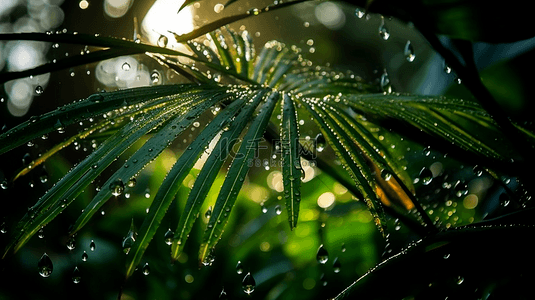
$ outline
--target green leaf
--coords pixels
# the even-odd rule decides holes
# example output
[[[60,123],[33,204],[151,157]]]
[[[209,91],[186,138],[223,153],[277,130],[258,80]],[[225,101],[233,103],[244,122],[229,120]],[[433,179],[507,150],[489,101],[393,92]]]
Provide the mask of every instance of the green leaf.
[[[171,250],[171,257],[173,261],[177,259],[181,252],[192,229],[194,223],[198,216],[202,205],[218,174],[219,170],[229,154],[233,146],[238,140],[241,133],[251,118],[255,110],[262,100],[266,90],[262,90],[253,97],[253,101],[246,106],[234,120],[226,131],[223,132],[212,152],[206,161],[195,182],[189,195],[183,212],[176,229],[174,239]],[[248,95],[244,97],[252,97]]]
[[[130,251],[126,265],[126,278],[130,277],[133,273],[160,224],[177,192],[183,180],[188,174],[200,155],[205,151],[205,148],[209,143],[242,107],[244,102],[243,100],[235,100],[223,111],[218,114],[188,147],[171,169],[162,183],[152,203],[148,213],[140,229],[136,242]],[[206,109],[221,99],[209,99],[209,105],[202,106],[202,109]]]
[[[125,106],[129,106],[141,103],[153,99],[170,96],[181,92],[189,87],[186,85],[175,85],[173,86],[163,86],[147,87],[132,89],[127,89],[111,93],[102,93],[91,95],[85,100],[66,105],[55,110],[40,116],[33,117],[4,133],[0,135],[0,154],[4,153],[28,142],[60,128],[75,124],[88,118],[98,116],[102,114]],[[154,104],[162,103],[172,100],[169,98],[163,98]]]
[[[285,93],[283,97],[281,135],[282,163],[284,196],[288,213],[288,217],[291,229],[297,226],[299,211],[299,204],[301,200],[300,186],[301,182],[301,172],[302,170],[300,162],[299,143],[299,135],[297,121],[297,114],[294,107],[293,102],[289,95]]]
[[[244,137],[241,145],[231,165],[217,199],[208,225],[204,233],[203,242],[200,249],[199,258],[202,263],[208,263],[209,257],[213,248],[220,238],[224,227],[228,221],[228,216],[236,200],[238,193],[242,186],[249,168],[252,157],[255,153],[259,142],[262,137],[270,118],[276,104],[280,98],[279,92],[274,92],[269,95],[266,103],[262,107],[259,113],[253,121],[248,131]]]
[[[219,102],[229,98],[229,94],[224,94],[221,89],[217,88],[213,90],[203,91],[199,91],[194,88],[191,93],[185,92],[179,96],[182,103],[182,107],[186,109],[165,125],[130,157],[103,185],[103,187],[83,211],[75,223],[71,230],[71,234],[75,233],[83,227],[89,220],[108,200],[112,195],[113,190],[109,188],[112,184],[119,181],[126,185],[127,181],[134,177],[143,168],[150,162],[156,158],[165,148],[193,123],[196,118],[211,106]]]
[[[345,131],[343,131],[340,127],[325,111],[321,102],[313,102],[305,98],[301,103],[313,117],[313,119],[319,126],[321,131],[337,155],[345,169],[349,174],[361,194],[356,196],[361,198],[367,205],[375,220],[375,223],[381,232],[383,232],[382,215],[382,208],[376,193],[374,183],[375,183],[373,175],[364,158],[361,154],[362,152],[351,140]]]

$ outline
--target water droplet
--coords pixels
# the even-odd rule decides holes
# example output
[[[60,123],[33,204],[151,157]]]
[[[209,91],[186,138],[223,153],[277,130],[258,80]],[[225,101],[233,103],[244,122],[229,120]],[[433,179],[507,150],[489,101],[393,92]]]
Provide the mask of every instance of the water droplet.
[[[74,270],[72,276],[73,283],[78,284],[81,280],[81,274],[77,266]]]
[[[390,35],[388,28],[385,26],[385,22],[383,17],[381,24],[379,28],[379,34],[382,39],[386,41],[387,40],[389,39]]]
[[[148,187],[145,191],[145,195],[144,193],[145,198],[148,198],[146,199],[150,198],[151,194],[150,195],[150,191]]]
[[[88,260],[88,255],[86,251],[85,250],[81,257],[82,261],[84,261],[84,262]]]
[[[23,155],[22,160],[22,164],[25,166],[29,164],[30,164],[31,160],[31,157],[29,153],[27,153]]]
[[[124,238],[122,244],[123,252],[126,254],[128,254],[135,241],[137,235],[133,219],[132,220],[131,225],[129,230],[127,234]]]
[[[282,213],[282,209],[280,205],[276,205],[275,210],[276,214],[279,215]]]
[[[122,66],[122,70],[125,71],[129,71],[131,68],[130,64],[128,62],[124,62]]]
[[[42,277],[49,277],[52,273],[53,269],[53,265],[51,260],[47,254],[45,252],[42,257],[40,259],[38,263],[38,267],[39,273]]]
[[[317,152],[321,152],[325,149],[326,143],[326,141],[322,133],[318,133],[316,137],[315,138],[315,147]]]
[[[90,245],[89,247],[91,251],[95,251],[96,247],[96,245],[94,241],[92,240],[91,239]]]
[[[457,280],[456,284],[457,282],[457,285],[459,285],[463,283],[464,282],[464,278],[462,276],[458,276]]]
[[[169,228],[164,235],[165,244],[170,245],[173,243],[174,236],[174,232]]]
[[[210,219],[212,212],[212,208],[211,205],[205,213],[205,217],[206,219]]]
[[[43,239],[44,237],[44,229],[41,227],[38,232],[38,238]]]
[[[446,74],[450,74],[452,71],[451,67],[448,66],[444,60],[443,65],[443,69]]]
[[[449,252],[447,255],[446,253],[443,257],[444,259],[448,259],[450,256]]]
[[[408,62],[413,62],[415,58],[414,50],[412,45],[410,41],[411,40],[408,40],[405,46],[404,50],[404,54]]]
[[[342,243],[341,250],[342,252],[346,252],[347,249],[345,243]]]
[[[113,196],[119,196],[123,193],[125,188],[124,185],[124,184],[121,179],[117,179],[110,183],[109,188],[110,189]]]
[[[333,269],[334,273],[339,273],[341,269],[341,264],[338,258],[339,257],[336,257],[333,262]]]
[[[42,86],[38,85],[37,87],[36,85],[35,92],[38,95],[42,95],[44,92],[44,88]]]
[[[67,242],[67,244],[66,245],[69,250],[74,250],[76,246],[76,242],[75,241],[74,236],[71,236]]]
[[[48,173],[43,169],[39,177],[40,182],[42,183],[46,183],[48,180]]]
[[[104,100],[104,97],[100,94],[94,94],[90,96],[86,99],[89,101],[93,102],[98,103],[103,100]]]
[[[359,8],[356,8],[355,11],[355,15],[360,19],[362,19],[365,15],[365,11]]]
[[[381,172],[381,176],[385,181],[389,181],[392,177],[392,173],[388,170],[387,169],[383,169]]]
[[[193,123],[193,126],[197,128],[200,126],[200,122],[197,121]]]
[[[154,70],[151,74],[151,76],[150,76],[152,84],[154,84],[156,85],[161,83],[160,74],[157,70]]]
[[[321,264],[325,264],[328,260],[328,253],[326,249],[324,247],[322,243],[318,249],[316,257],[318,262]]]
[[[421,180],[424,185],[428,185],[432,182],[433,178],[433,175],[429,168],[423,167],[419,174],[420,181]]]
[[[467,194],[468,192],[468,187],[464,182],[458,181],[457,182],[454,187],[454,191],[455,191],[457,197],[461,197]]]
[[[142,269],[142,273],[145,275],[149,275],[150,273],[150,267],[148,263],[145,263],[145,264]]]
[[[236,266],[236,270],[237,274],[242,274],[243,272],[243,267],[241,261],[238,261]]]
[[[261,209],[262,213],[265,213],[263,214],[267,213],[268,209],[267,208],[263,203],[261,206]]]
[[[221,13],[223,11],[224,7],[224,5],[223,4],[217,3],[214,7],[214,11],[217,13]]]
[[[385,69],[383,73],[381,76],[380,81],[380,85],[383,92],[384,93],[388,94],[392,93],[392,86],[390,81],[389,76],[386,70]]]
[[[254,279],[252,275],[251,275],[249,271],[244,278],[242,282],[242,287],[244,292],[249,295],[252,294],[255,288],[256,284]]]
[[[224,289],[225,288],[223,288],[220,294],[218,299],[223,300],[228,300],[228,298],[227,294]]]
[[[7,180],[3,180],[0,184],[0,187],[4,190],[8,189],[8,184]]]
[[[160,47],[166,48],[165,47],[167,46],[168,42],[168,37],[164,35],[160,35],[160,36],[157,41],[157,45]]]
[[[127,186],[131,188],[134,187],[135,187],[135,186],[137,182],[135,177],[133,177],[129,179],[127,183]]]

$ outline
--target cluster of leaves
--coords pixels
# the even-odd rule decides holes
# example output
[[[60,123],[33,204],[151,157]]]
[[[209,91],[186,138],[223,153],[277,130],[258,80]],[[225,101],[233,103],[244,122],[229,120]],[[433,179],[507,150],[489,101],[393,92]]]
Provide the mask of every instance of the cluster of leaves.
[[[213,250],[220,238],[244,181],[261,138],[280,139],[285,204],[291,229],[298,225],[300,199],[301,151],[298,119],[313,119],[349,176],[336,175],[358,199],[365,202],[380,231],[384,231],[384,211],[418,211],[423,232],[435,232],[435,228],[413,193],[412,179],[385,147],[372,133],[362,115],[378,122],[393,121],[443,140],[490,162],[503,162],[523,155],[510,147],[499,125],[479,104],[461,99],[382,93],[379,88],[349,73],[338,72],[325,67],[312,67],[296,47],[273,41],[266,44],[257,55],[252,39],[246,31],[239,33],[221,26],[256,13],[250,13],[224,18],[194,31],[190,35],[176,36],[177,42],[186,42],[194,55],[126,40],[80,34],[59,33],[0,34],[2,40],[31,40],[80,44],[107,48],[80,56],[74,56],[30,70],[0,74],[1,82],[124,55],[145,53],[193,82],[186,84],[146,87],[96,94],[43,115],[36,116],[0,135],[0,155],[55,130],[111,112],[114,117],[103,119],[50,150],[19,173],[14,179],[27,173],[55,153],[78,139],[91,139],[94,134],[110,131],[110,136],[93,152],[71,170],[36,202],[18,223],[2,258],[20,249],[34,235],[63,211],[123,153],[143,137],[150,136],[106,181],[101,189],[83,211],[71,229],[70,234],[78,233],[112,196],[123,192],[126,183],[157,157],[205,112],[214,109],[219,111],[180,156],[162,183],[137,234],[127,257],[126,277],[132,276],[176,195],[179,187],[204,152],[210,152],[190,192],[172,239],[171,256],[175,261],[182,251],[206,197],[224,163],[231,162],[205,230],[199,253],[200,263],[210,264]],[[437,247],[434,240],[414,248],[432,254]],[[178,62],[177,56],[186,57],[201,65],[203,69]],[[515,126],[533,143],[533,133],[519,125]],[[210,46],[192,40],[207,33]],[[269,6],[259,12],[277,9],[300,1]],[[230,153],[235,145],[239,145],[237,153]],[[214,73],[222,74],[223,79],[215,78]],[[208,150],[211,141],[217,145]]]

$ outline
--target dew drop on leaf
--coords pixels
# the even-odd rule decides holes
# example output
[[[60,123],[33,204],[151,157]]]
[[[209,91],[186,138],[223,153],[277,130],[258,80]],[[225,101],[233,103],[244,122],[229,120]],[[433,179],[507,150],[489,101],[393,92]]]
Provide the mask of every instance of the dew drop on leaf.
[[[44,237],[44,229],[42,228],[40,228],[38,232],[38,238],[43,239]]]
[[[124,238],[122,244],[123,252],[126,254],[128,254],[135,241],[137,233],[134,225],[133,218],[131,224],[131,225],[129,230],[127,234]]]
[[[385,181],[389,181],[392,177],[392,173],[388,170],[387,169],[383,169],[381,172],[381,176]]]
[[[217,3],[214,7],[214,12],[219,13],[221,13],[223,11],[224,7],[224,5],[220,3]]]
[[[255,289],[256,283],[252,275],[251,275],[249,271],[245,276],[242,282],[242,287],[244,292],[249,295],[253,293],[254,289]]]
[[[390,35],[389,31],[385,24],[384,19],[383,17],[382,22],[379,28],[379,34],[382,39],[386,41],[387,40],[389,39]]]
[[[42,95],[44,92],[44,88],[42,86],[38,85],[37,87],[36,85],[35,92],[38,95]]]
[[[122,68],[123,71],[129,71],[131,68],[130,64],[128,62],[124,62],[126,63],[123,63]]]
[[[110,183],[109,188],[113,196],[119,196],[123,193],[125,188],[124,185],[124,184],[121,179],[117,179]]]
[[[263,214],[267,213],[268,209],[267,208],[263,203],[261,206],[261,209],[262,213],[265,213]]]
[[[464,281],[464,278],[462,276],[458,276],[457,281],[456,280],[457,285],[461,285]]]
[[[277,215],[280,215],[282,213],[282,209],[280,205],[278,205],[275,207],[275,211]]]
[[[364,17],[365,13],[362,9],[358,8],[356,8],[355,11],[355,15],[360,19],[362,19]]]
[[[210,219],[212,212],[212,207],[210,206],[207,211],[206,211],[204,216],[205,216],[206,219]]]
[[[465,183],[461,181],[457,181],[457,182],[454,187],[454,191],[455,191],[457,197],[461,197],[467,194],[468,192],[468,187]]]
[[[384,93],[388,94],[392,93],[392,86],[390,81],[389,76],[386,70],[385,69],[383,73],[381,76],[380,81],[380,85],[383,92]]]
[[[142,269],[142,273],[145,275],[149,275],[150,273],[150,267],[148,263],[145,263],[145,264]]]
[[[135,177],[133,177],[129,179],[127,183],[127,186],[131,188],[134,187],[135,187],[136,183],[137,183],[137,181]]]
[[[81,280],[81,274],[77,266],[74,270],[72,276],[73,283],[78,284]]]
[[[92,240],[91,239],[90,245],[89,247],[91,251],[95,251],[96,247],[96,245],[94,241]]]
[[[88,255],[86,251],[85,250],[81,257],[82,261],[84,261],[84,262],[88,260]]]
[[[341,250],[342,252],[346,252],[347,249],[345,243],[342,243]]]
[[[316,257],[318,262],[321,264],[325,264],[328,260],[328,253],[322,243],[318,249]]]
[[[53,265],[51,260],[47,254],[45,252],[42,257],[40,259],[38,263],[38,267],[39,273],[42,277],[49,277],[52,273],[53,269]]]
[[[238,261],[236,266],[236,270],[237,274],[242,274],[243,272],[243,267],[241,261]]]
[[[150,76],[152,84],[154,84],[156,85],[161,83],[160,73],[158,71],[154,70],[151,74]]]

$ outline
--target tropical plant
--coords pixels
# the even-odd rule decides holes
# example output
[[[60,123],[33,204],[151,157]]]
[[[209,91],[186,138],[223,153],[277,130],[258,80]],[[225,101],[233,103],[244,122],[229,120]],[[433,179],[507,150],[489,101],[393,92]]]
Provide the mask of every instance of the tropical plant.
[[[312,65],[298,47],[271,40],[257,51],[249,32],[232,30],[228,25],[242,19],[269,12],[305,1],[298,0],[273,4],[215,21],[184,35],[174,35],[177,42],[186,44],[190,52],[167,49],[165,43],[155,46],[136,41],[76,33],[0,33],[0,40],[25,40],[93,46],[94,51],[64,58],[29,70],[0,73],[1,83],[127,55],[143,54],[187,79],[190,83],[151,86],[97,93],[49,112],[32,117],[0,135],[0,154],[8,154],[42,137],[65,131],[73,133],[3,181],[2,187],[10,191],[22,177],[28,176],[64,148],[83,141],[94,141],[95,149],[69,170],[35,202],[21,218],[8,226],[9,236],[2,256],[4,263],[79,199],[97,181],[100,187],[69,228],[67,244],[74,248],[74,236],[100,214],[107,203],[125,195],[134,188],[142,170],[193,131],[199,132],[187,144],[161,182],[138,230],[133,215],[130,229],[121,244],[126,255],[125,279],[129,279],[140,265],[156,234],[166,229],[161,226],[168,213],[177,214],[177,206],[182,212],[163,236],[170,249],[172,261],[180,261],[181,255],[192,242],[185,243],[196,230],[194,224],[205,213],[207,199],[216,198],[204,219],[208,220],[199,244],[198,262],[206,266],[213,264],[218,242],[225,236],[224,229],[235,209],[240,190],[249,179],[248,172],[254,164],[264,166],[259,151],[269,145],[281,170],[284,202],[289,229],[299,228],[302,193],[303,164],[311,163],[365,204],[379,232],[389,240],[392,227],[407,226],[411,242],[396,254],[386,253],[383,261],[339,294],[337,298],[387,299],[409,297],[424,299],[445,297],[499,299],[507,288],[516,287],[519,297],[525,297],[528,268],[513,276],[514,266],[534,264],[529,255],[513,255],[517,250],[527,246],[527,236],[533,232],[530,188],[523,185],[532,178],[534,135],[530,121],[510,119],[481,82],[472,59],[471,40],[509,41],[532,37],[531,29],[514,31],[515,35],[487,34],[487,19],[477,22],[450,10],[474,11],[478,1],[452,1],[446,5],[416,1],[358,1],[360,7],[413,22],[463,81],[478,101],[453,97],[400,94],[393,92],[386,71],[379,82],[367,81],[350,72]],[[433,216],[433,211],[452,205],[440,201],[452,196],[461,204],[470,187],[461,179],[431,192],[443,174],[435,169],[419,167],[418,177],[414,180],[414,170],[401,160],[409,152],[398,148],[428,139],[443,151],[476,165],[473,178],[484,176],[504,191],[501,202],[514,202],[515,212],[490,220],[485,216],[457,222]],[[455,39],[461,60],[437,39],[436,34],[447,34]],[[46,253],[39,263],[40,274],[45,278],[52,273],[52,265]],[[305,127],[317,133],[312,143],[301,134],[304,120],[314,121]],[[243,281],[245,293],[253,293],[255,282],[248,274]],[[511,262],[489,263],[500,253],[509,253]],[[328,255],[322,244],[317,253],[319,264],[325,264]],[[518,177],[519,187],[502,182],[502,176]],[[477,257],[466,257],[464,247],[478,252]],[[388,289],[379,289],[385,278],[392,278]],[[452,16],[458,18],[457,26],[447,26]],[[327,152],[332,151],[335,155],[331,162]],[[510,211],[496,211],[495,217]],[[155,74],[152,80],[158,82],[160,74]],[[404,276],[408,269],[416,275]],[[185,1],[184,7],[197,1]],[[83,122],[84,126],[68,130]],[[276,215],[283,213],[278,205]],[[471,30],[473,25],[482,31]],[[434,150],[426,148],[427,155]]]

